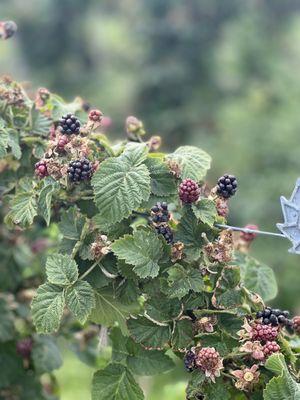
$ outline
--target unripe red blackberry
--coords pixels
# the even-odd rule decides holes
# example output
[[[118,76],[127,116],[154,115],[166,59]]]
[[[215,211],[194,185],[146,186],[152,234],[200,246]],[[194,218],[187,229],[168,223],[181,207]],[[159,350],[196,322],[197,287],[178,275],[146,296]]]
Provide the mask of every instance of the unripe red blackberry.
[[[200,194],[200,188],[198,184],[194,181],[191,179],[184,179],[180,185],[179,188],[179,196],[180,200],[184,203],[192,203],[196,202],[199,198]]]
[[[280,346],[274,341],[268,341],[263,347],[263,352],[266,358],[272,354],[280,351]]]
[[[294,331],[298,334],[300,334],[300,316],[295,316],[292,320],[292,327]]]
[[[184,359],[185,369],[186,367],[187,371],[192,372],[195,368],[196,367],[195,362],[195,352],[191,350],[190,350],[186,352]]]
[[[68,113],[59,120],[59,128],[62,133],[65,134],[69,135],[74,134],[79,134],[80,130],[80,122],[77,117],[70,113]]]
[[[206,376],[210,377],[214,380],[214,376],[219,376],[220,372],[219,372],[223,367],[222,360],[218,352],[215,348],[211,347],[205,347],[207,348],[202,348],[200,351],[196,352],[195,365],[200,369],[206,374]]]
[[[101,122],[101,121],[103,114],[100,110],[94,109],[89,112],[89,120],[90,120],[94,122]]]
[[[87,159],[83,158],[84,159],[72,161],[69,163],[69,167],[67,171],[68,173],[69,180],[73,182],[79,182],[83,180],[87,180],[91,178],[92,173],[93,169],[92,163]]]
[[[258,323],[259,324],[255,324],[251,327],[252,329],[250,334],[253,341],[259,340],[260,341],[271,341],[277,338],[278,334],[278,327],[275,327],[270,325],[266,325]]]
[[[69,137],[68,139],[67,135],[61,135],[59,139],[57,145],[57,151],[59,152],[63,152],[65,151],[65,147],[69,142]]]
[[[168,209],[168,204],[165,202],[157,202],[156,205],[151,208],[151,216],[152,222],[156,224],[165,223],[169,221],[170,217],[170,215]]]
[[[173,233],[171,229],[167,224],[162,224],[164,225],[159,225],[155,227],[157,233],[162,235],[168,244],[172,244],[174,238]]]
[[[240,235],[241,239],[245,241],[246,242],[251,242],[256,238],[257,234],[252,232],[241,232]],[[254,230],[258,230],[259,229],[257,225],[253,225],[249,224],[244,227],[246,229]]]
[[[235,177],[236,176],[225,174],[218,179],[217,188],[217,194],[222,197],[227,198],[231,197],[232,196],[236,193],[237,189],[237,181]]]
[[[43,178],[48,175],[47,165],[45,160],[41,160],[35,164],[35,172],[38,177],[42,179]]]
[[[16,349],[18,354],[25,359],[27,359],[30,357],[32,350],[33,342],[31,338],[26,338],[18,341],[16,345]]]

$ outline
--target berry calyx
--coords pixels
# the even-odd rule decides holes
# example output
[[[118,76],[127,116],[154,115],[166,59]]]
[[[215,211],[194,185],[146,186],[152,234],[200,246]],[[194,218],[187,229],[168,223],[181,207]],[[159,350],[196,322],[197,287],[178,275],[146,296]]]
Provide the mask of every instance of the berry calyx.
[[[258,323],[259,324],[256,324],[252,325],[250,334],[251,340],[256,341],[256,340],[263,341],[271,341],[277,338],[278,334],[278,327],[275,327],[270,325],[266,325]]]
[[[151,216],[152,222],[156,224],[165,223],[169,221],[170,217],[170,215],[168,209],[168,204],[165,202],[157,202],[155,206],[151,208]]]
[[[89,116],[88,117],[90,121],[95,122],[101,122],[101,121],[103,114],[100,110],[96,109],[94,109],[89,112]]]
[[[26,339],[22,339],[17,342],[16,347],[17,352],[22,358],[27,359],[30,357],[32,350],[33,342],[31,338],[24,338]]]
[[[45,160],[41,160],[35,164],[35,174],[41,179],[49,175],[48,173],[46,161]]]
[[[295,316],[292,320],[292,327],[294,331],[298,334],[300,334],[300,316]]]
[[[93,168],[92,163],[87,159],[83,158],[79,160],[72,161],[69,163],[69,167],[67,171],[69,180],[73,182],[79,182],[83,180],[87,180],[90,179],[92,174]]]
[[[245,241],[246,242],[252,242],[257,236],[257,234],[252,232],[241,232],[240,235],[241,239]],[[258,226],[257,225],[253,225],[249,224],[244,227],[246,229],[254,230],[258,230]]]
[[[222,197],[226,198],[230,198],[231,197],[236,193],[237,189],[237,181],[235,176],[227,174],[225,174],[218,179],[217,188],[217,194]]]
[[[190,179],[184,179],[180,185],[179,188],[179,197],[182,202],[187,204],[196,202],[199,199],[200,195],[200,188],[198,184],[194,180]]]
[[[65,134],[69,135],[74,134],[79,134],[80,130],[80,122],[77,117],[70,113],[68,113],[59,120],[59,128],[62,133]]]
[[[172,244],[173,242],[174,237],[173,233],[171,229],[167,224],[162,224],[164,225],[159,225],[155,227],[157,234],[161,234],[164,238],[168,244]]]
[[[280,351],[280,346],[274,341],[268,341],[263,347],[263,351],[264,355],[266,358],[272,354]]]

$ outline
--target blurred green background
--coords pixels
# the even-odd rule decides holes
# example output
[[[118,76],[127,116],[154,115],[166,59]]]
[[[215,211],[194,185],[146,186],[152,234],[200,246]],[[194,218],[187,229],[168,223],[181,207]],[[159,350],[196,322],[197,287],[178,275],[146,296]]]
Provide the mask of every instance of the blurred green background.
[[[87,0],[25,0],[1,0],[1,19],[13,19],[20,29],[14,39],[0,43],[0,74],[11,74],[17,80],[32,82],[33,89],[45,86],[69,99],[79,95],[112,118],[111,134],[122,133],[125,117],[132,113],[143,120],[149,133],[162,135],[164,149],[173,149],[180,144],[195,144],[207,150],[213,157],[213,167],[208,177],[211,184],[224,172],[234,173],[239,178],[239,193],[231,202],[230,224],[256,223],[264,230],[276,230],[275,223],[282,221],[279,195],[289,196],[300,171],[300,2],[296,0]],[[259,237],[253,249],[256,256],[274,268],[279,282],[279,294],[273,304],[300,313],[300,257],[288,254],[289,242],[276,238]],[[68,352],[65,364],[58,376],[63,385],[62,400],[88,399],[88,387],[92,371],[75,362]],[[173,373],[142,384],[148,390],[150,400],[184,399],[181,368]]]

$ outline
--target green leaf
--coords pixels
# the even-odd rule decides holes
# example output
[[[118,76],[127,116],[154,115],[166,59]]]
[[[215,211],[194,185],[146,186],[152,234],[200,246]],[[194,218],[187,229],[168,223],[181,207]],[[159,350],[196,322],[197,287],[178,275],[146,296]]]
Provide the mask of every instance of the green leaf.
[[[197,219],[198,219],[204,223],[212,227],[214,225],[215,219],[217,215],[215,204],[212,200],[206,199],[202,199],[197,203],[192,205],[192,209]]]
[[[15,330],[14,327],[13,313],[10,311],[6,302],[3,298],[0,298],[0,342],[5,342],[10,340],[13,339]]]
[[[12,153],[13,154],[15,158],[20,159],[22,154],[21,152],[21,148],[19,142],[19,136],[18,132],[13,130],[9,130],[8,135],[8,145],[11,147]]]
[[[225,309],[234,308],[242,305],[243,301],[243,295],[241,290],[239,286],[240,282],[240,268],[236,266],[227,266],[223,268],[221,275],[217,281],[216,285],[212,299],[212,303],[216,308]]]
[[[198,292],[196,293],[202,292],[204,288],[204,284],[203,279],[198,269],[191,269],[185,268],[179,264],[175,264],[167,270],[168,275],[168,285],[169,283],[168,292],[169,296],[172,298],[176,297],[180,299],[189,293],[189,291]]]
[[[64,300],[63,289],[60,287],[53,285],[49,283],[45,283],[38,288],[35,296],[32,302],[32,313],[33,321],[36,327],[38,333],[50,333],[54,332],[58,330],[63,313],[65,304]]]
[[[48,227],[50,223],[51,211],[51,203],[53,194],[58,190],[59,186],[58,182],[50,182],[44,186],[39,195],[38,202],[38,212],[45,220]]]
[[[197,395],[199,396],[198,398],[201,398],[201,394],[203,394],[202,387],[202,386],[206,380],[204,374],[200,374],[198,370],[192,372],[190,380],[189,380],[187,388],[186,387],[187,400],[195,400],[197,399]],[[215,399],[218,400],[220,399]]]
[[[261,296],[264,301],[268,301],[273,299],[277,296],[278,288],[274,272],[271,268],[264,264],[260,264],[258,261],[251,257],[247,256],[240,255],[236,261],[241,269],[241,279],[245,287]]]
[[[51,120],[46,117],[40,112],[34,108],[32,108],[31,113],[31,118],[32,122],[31,127],[31,131],[32,133],[43,137],[47,137],[49,134],[49,130],[51,126]]]
[[[113,326],[117,322],[123,334],[124,335],[128,335],[128,331],[126,323],[127,319],[131,313],[134,313],[137,309],[137,304],[126,305],[122,303],[109,291],[96,291],[95,294],[95,307],[92,311],[90,318],[91,321],[108,327]]]
[[[5,157],[7,154],[8,141],[9,139],[8,132],[5,128],[5,124],[3,120],[0,120],[0,159]]]
[[[170,160],[177,162],[181,170],[181,178],[184,179],[189,178],[198,181],[202,180],[205,176],[208,169],[210,169],[211,157],[204,151],[196,147],[192,146],[182,146],[177,149],[174,153],[168,155],[167,158]]]
[[[130,142],[126,144],[124,151],[121,155],[120,158],[125,160],[135,165],[138,165],[142,163],[146,160],[149,151],[149,147],[144,143],[136,143]]]
[[[181,312],[182,306],[181,302],[177,299],[169,298],[164,294],[159,291],[153,297],[151,294],[151,298],[147,300],[145,306],[148,317],[149,315],[153,319],[160,322],[164,322],[171,321],[177,317]]]
[[[62,363],[61,355],[58,347],[56,344],[54,339],[48,336],[37,336],[34,341],[34,345],[32,351],[32,357],[34,364],[36,372],[39,374],[50,372],[61,367]]]
[[[78,278],[78,268],[76,262],[71,257],[67,255],[57,254],[52,254],[47,258],[46,265],[46,272],[49,282],[55,285],[62,286],[67,286],[72,284],[76,282]]]
[[[94,188],[95,196],[95,201],[101,216],[111,223],[118,222],[130,215],[132,211],[138,208],[142,202],[148,200],[150,193],[150,175],[148,169],[144,164],[140,164],[143,159],[143,153],[135,149],[130,152],[129,150],[122,155],[116,158],[110,158],[104,161],[99,169],[94,175],[92,180],[92,184]]]
[[[139,229],[132,235],[125,235],[123,238],[119,239],[112,244],[112,250],[118,258],[124,260],[128,264],[134,265],[133,271],[140,277],[143,278],[149,277],[153,278],[159,274],[159,266],[158,262],[162,255],[162,243],[156,234],[149,230]]]
[[[80,238],[83,226],[85,222],[85,218],[81,215],[77,207],[72,207],[67,210],[68,211],[63,211],[61,216],[61,220],[59,224],[59,229],[63,236],[67,239],[78,241]]]
[[[169,196],[177,193],[177,186],[174,178],[166,164],[163,161],[163,160],[157,157],[149,157],[145,163],[150,172],[151,182],[151,191],[154,195],[159,196]]]
[[[75,318],[77,318],[80,323],[85,323],[92,310],[95,306],[95,297],[94,292],[91,286],[88,282],[84,281],[77,281],[74,285],[67,288],[65,294],[66,304],[70,311],[71,311]]]
[[[183,349],[187,348],[193,343],[194,337],[193,326],[191,321],[186,319],[183,320],[177,321],[176,320],[175,328],[172,335],[172,348],[175,349]]]
[[[164,348],[168,343],[170,339],[171,334],[171,330],[169,325],[163,326],[154,324],[154,323],[143,317],[140,317],[136,319],[130,319],[127,323],[130,334],[134,339],[137,343],[141,343],[143,346],[158,349]]]
[[[267,383],[266,387],[263,392],[263,396],[264,400],[295,400],[300,399],[300,384],[296,382],[290,373],[288,369],[283,355],[278,353],[269,356],[265,364],[265,368],[266,368],[278,376],[274,377]]]
[[[33,222],[34,218],[37,214],[37,207],[36,194],[32,190],[27,192],[21,192],[14,196],[11,207],[10,211],[5,218],[5,222],[9,225],[13,225],[14,224],[19,225],[23,228],[30,226]]]
[[[122,365],[118,364],[109,364],[106,368],[95,373],[93,378],[92,387],[92,400],[143,400],[144,398],[143,392],[134,379],[133,375],[131,373],[127,368]]]

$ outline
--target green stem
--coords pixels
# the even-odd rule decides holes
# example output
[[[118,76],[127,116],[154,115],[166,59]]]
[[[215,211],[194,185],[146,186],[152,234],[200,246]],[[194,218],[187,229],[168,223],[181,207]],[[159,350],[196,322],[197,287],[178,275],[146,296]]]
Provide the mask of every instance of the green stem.
[[[82,274],[79,278],[79,280],[83,280],[86,276],[90,274],[99,263],[99,260],[98,260],[93,264],[92,265],[92,266]]]
[[[195,310],[194,312],[196,316],[201,315],[218,314],[230,314],[235,315],[235,313],[231,311],[227,310],[214,310],[206,309],[202,309],[200,310]]]
[[[86,235],[90,225],[90,221],[88,220],[87,220],[84,225],[81,233],[80,238],[76,243],[73,249],[71,256],[73,258],[75,258],[76,255],[79,250],[80,246],[81,246],[82,242]]]

